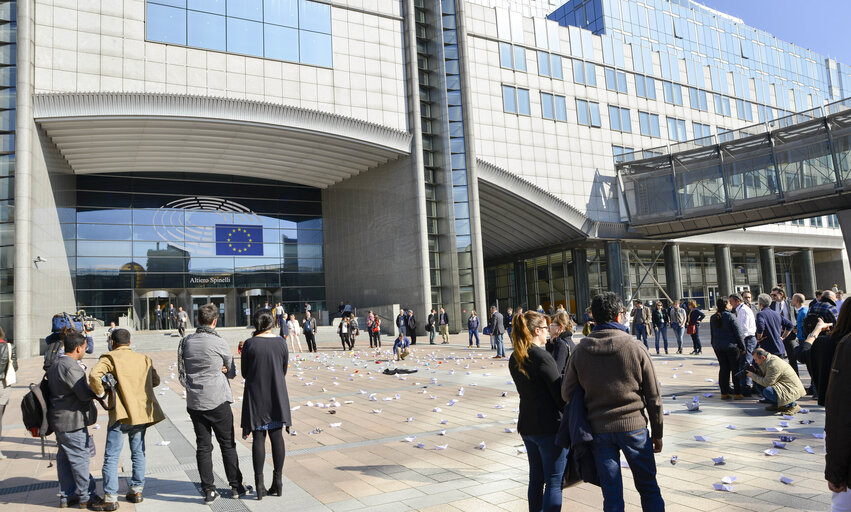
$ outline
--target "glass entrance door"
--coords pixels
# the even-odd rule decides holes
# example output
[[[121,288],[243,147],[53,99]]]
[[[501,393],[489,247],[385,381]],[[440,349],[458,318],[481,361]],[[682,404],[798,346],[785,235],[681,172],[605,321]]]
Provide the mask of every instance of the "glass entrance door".
[[[208,296],[204,295],[192,295],[192,302],[191,321],[197,328],[197,320],[198,308],[203,305],[208,303],[212,303],[218,306],[219,312],[217,327],[227,327],[226,310],[226,296],[222,295],[212,295]]]

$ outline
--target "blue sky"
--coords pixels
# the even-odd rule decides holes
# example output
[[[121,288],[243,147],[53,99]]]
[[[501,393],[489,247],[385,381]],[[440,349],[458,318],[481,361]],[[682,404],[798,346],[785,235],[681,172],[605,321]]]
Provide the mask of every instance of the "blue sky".
[[[833,58],[845,64],[851,65],[851,46],[848,34],[851,17],[851,1],[845,0],[695,0],[704,5],[740,18],[748,25],[764,30],[780,39],[812,50],[825,56]]]

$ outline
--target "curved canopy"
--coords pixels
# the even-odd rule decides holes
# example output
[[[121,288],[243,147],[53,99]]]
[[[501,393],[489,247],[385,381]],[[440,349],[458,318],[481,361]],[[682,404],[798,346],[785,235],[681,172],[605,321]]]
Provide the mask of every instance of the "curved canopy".
[[[102,93],[58,93],[34,95],[34,118],[66,159],[75,173],[178,171],[251,176],[309,185],[324,188],[371,168],[410,153],[411,135],[406,132],[338,115],[295,107],[241,100],[166,94]]]

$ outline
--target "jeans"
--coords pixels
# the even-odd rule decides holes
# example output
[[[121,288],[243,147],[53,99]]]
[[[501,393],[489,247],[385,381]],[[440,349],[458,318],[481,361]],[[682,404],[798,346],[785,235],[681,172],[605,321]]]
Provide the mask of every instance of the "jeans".
[[[744,338],[745,354],[740,354],[738,363],[739,365],[738,371],[740,371],[748,365],[753,363],[753,358],[752,353],[755,349],[757,345],[757,341],[755,336],[748,336]],[[749,378],[745,372],[740,377],[740,385],[743,392],[749,396],[751,393],[751,388],[753,384],[752,379]]]
[[[702,352],[702,345],[699,336],[699,326],[695,324],[695,333],[691,335],[693,343],[693,350],[696,352]]]
[[[498,357],[505,357],[505,352],[503,340],[503,334],[493,335],[494,341],[496,348]]]
[[[642,512],[664,511],[664,503],[656,478],[656,467],[652,444],[647,429],[641,429],[630,432],[606,433],[595,433],[592,448],[604,498],[604,512],[624,511],[623,490],[619,452],[623,452],[625,458],[629,465],[633,475],[634,484],[641,497]]]
[[[521,435],[526,447],[529,464],[529,480],[527,496],[530,511],[560,511],[562,503],[562,479],[566,465],[567,450],[555,445],[555,434],[548,435]]]
[[[436,327],[433,325],[431,325],[431,329],[429,332],[429,342],[430,344],[434,344],[434,342]]]
[[[473,337],[475,337],[476,343],[476,347],[479,347],[480,343],[478,330],[470,330],[468,331],[469,335],[469,346],[472,347],[473,341]]]
[[[740,352],[736,346],[730,346],[725,349],[714,349],[719,363],[719,375],[718,380],[722,394],[727,395],[731,394],[730,384],[731,376],[737,371]],[[736,395],[741,394],[741,381],[733,376],[733,391]]]
[[[81,503],[89,501],[90,497],[95,494],[96,484],[90,472],[90,461],[93,450],[93,441],[89,436],[87,428],[83,428],[72,432],[56,432],[56,439],[58,447],[56,458],[56,463],[60,492],[60,500],[65,501],[77,494]]]
[[[655,347],[658,354],[660,347],[660,334],[664,342],[664,349],[667,354],[668,349],[667,324],[662,323],[655,330]]]
[[[639,323],[641,324],[634,324],[635,334],[639,341],[643,341],[645,347],[648,347],[648,340],[647,325],[643,323]]]
[[[404,325],[398,325],[399,333],[401,333],[404,337],[406,334],[406,326]]]
[[[116,423],[108,428],[106,443],[104,450],[103,479],[104,497],[106,502],[116,502],[119,488],[118,465],[123,446],[124,434],[128,434],[132,463],[132,475],[130,481],[130,490],[137,493],[142,493],[145,482],[145,436],[147,425],[127,425]]]
[[[761,392],[762,396],[770,403],[775,406],[781,407],[792,406],[796,405],[796,402],[794,401],[787,404],[782,404],[778,403],[779,399],[776,391],[772,386],[764,387],[756,385],[757,389]]]
[[[672,327],[674,331],[676,339],[678,351],[682,351],[684,328],[676,323],[672,323]]]
[[[234,431],[233,416],[230,402],[225,402],[214,409],[206,411],[187,410],[192,421],[196,437],[196,458],[201,481],[202,491],[207,492],[215,489],[212,456],[213,449],[211,431],[214,433],[220,448],[227,480],[231,487],[236,487],[244,481],[239,468],[234,437]]]

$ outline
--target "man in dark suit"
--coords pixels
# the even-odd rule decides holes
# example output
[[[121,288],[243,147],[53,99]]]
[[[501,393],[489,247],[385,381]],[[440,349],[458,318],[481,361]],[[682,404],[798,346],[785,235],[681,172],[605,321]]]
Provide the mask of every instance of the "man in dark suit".
[[[411,341],[410,345],[416,345],[416,325],[417,323],[412,309],[408,309],[406,317],[406,332],[409,337]]]
[[[493,358],[500,359],[505,357],[503,338],[506,331],[503,316],[494,305],[490,307],[491,315],[489,325],[490,331],[494,339],[494,343],[498,354]]]
[[[168,329],[174,329],[177,325],[177,312],[172,303],[170,303],[167,313],[167,319]]]
[[[155,329],[160,331],[163,327],[162,318],[162,310],[161,308],[158,304],[155,308]]]
[[[783,339],[784,348],[788,358],[788,362],[797,375],[799,371],[796,357],[797,339],[797,313],[791,301],[787,299],[785,292],[781,287],[774,287],[771,292],[771,296],[772,300],[771,309],[778,313],[781,317],[796,325]]]
[[[767,294],[760,294],[758,297],[758,303],[761,309],[759,313],[756,317],[756,334],[759,348],[762,348],[770,353],[780,356],[784,356],[785,348],[783,342],[782,331],[794,328],[795,324],[771,309],[771,297]]]

